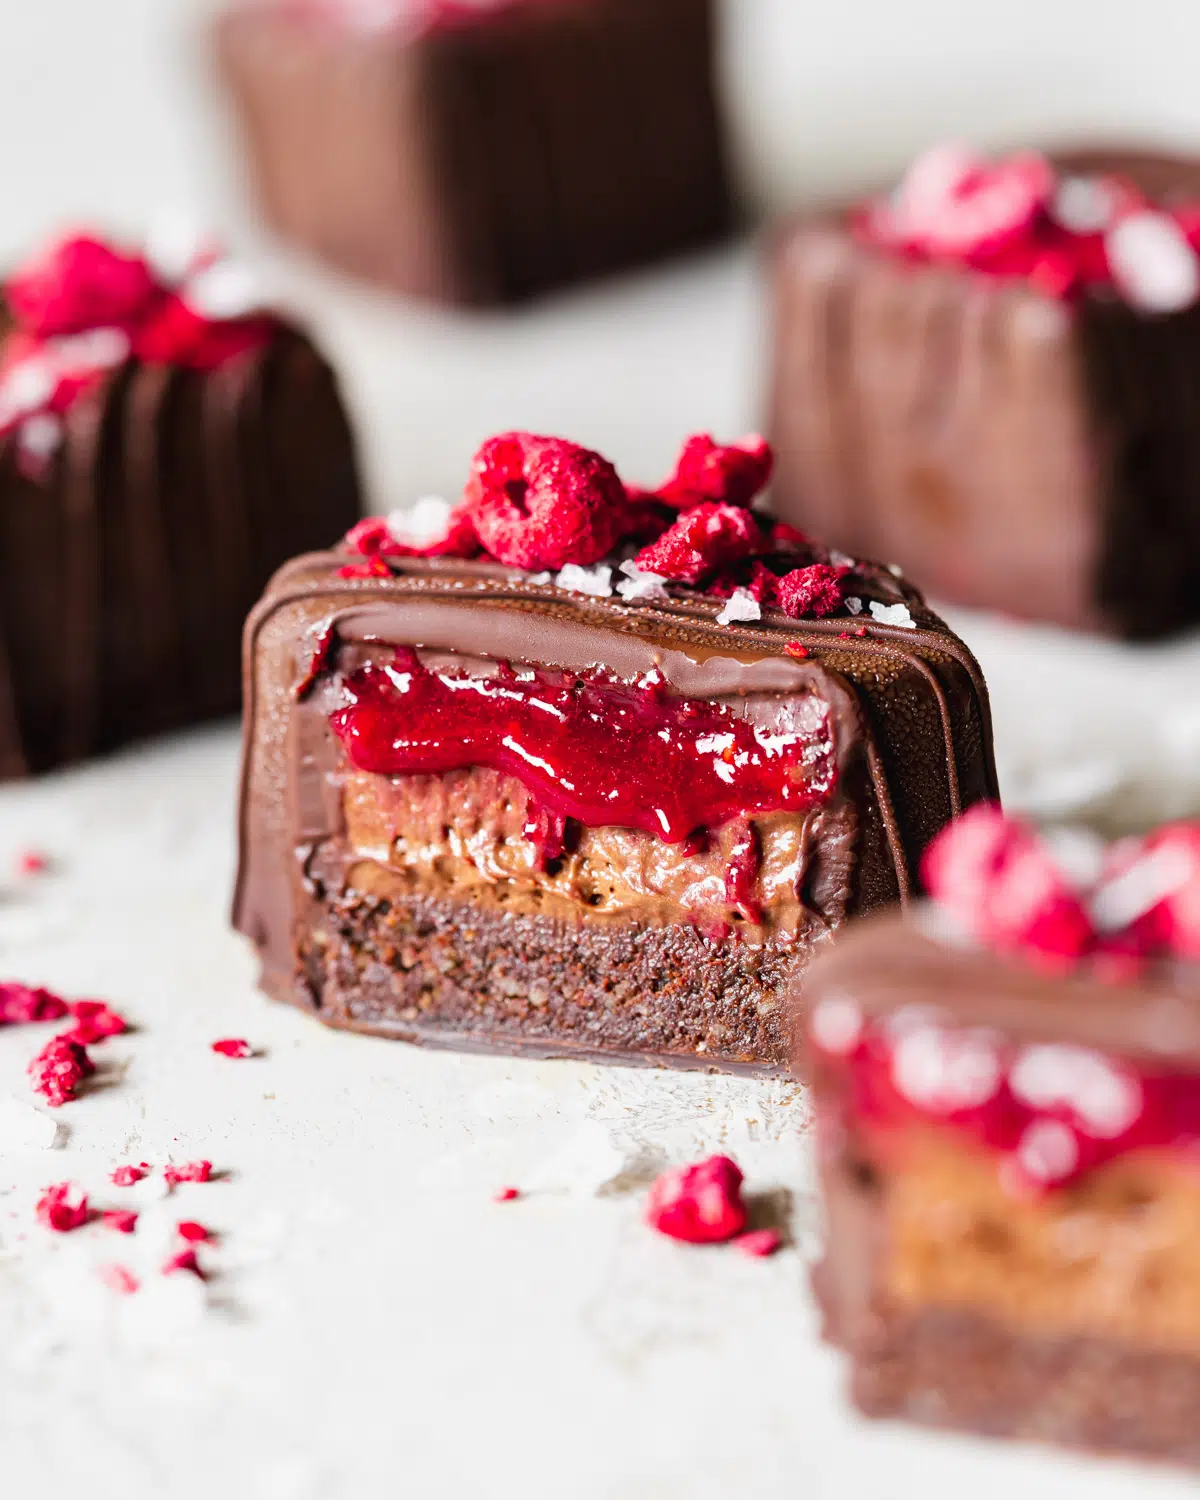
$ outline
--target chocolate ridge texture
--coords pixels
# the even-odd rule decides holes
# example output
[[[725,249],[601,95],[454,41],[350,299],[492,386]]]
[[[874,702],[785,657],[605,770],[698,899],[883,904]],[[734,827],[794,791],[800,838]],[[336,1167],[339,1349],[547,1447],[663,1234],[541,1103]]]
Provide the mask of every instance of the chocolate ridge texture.
[[[279,571],[247,625],[244,652],[246,712],[235,923],[261,951],[264,987],[333,1024],[434,1044],[779,1072],[787,1061],[777,1004],[786,981],[822,937],[848,915],[912,896],[921,850],[952,815],[996,791],[986,691],[972,656],[908,588],[881,571],[879,591],[886,602],[909,601],[916,628],[839,621],[793,622],[774,610],[752,628],[716,625],[721,603],[698,596],[632,604],[571,593],[492,564],[405,560],[392,578],[339,579],[343,553],[300,558]],[[713,940],[692,923],[576,918],[504,911],[429,888],[369,896],[353,887],[360,854],[345,849],[343,810],[325,703],[294,701],[319,641],[329,645],[329,674],[336,679],[339,659],[402,643],[430,651],[570,668],[603,665],[627,680],[657,666],[677,692],[724,701],[757,692],[814,692],[831,706],[844,770],[838,803],[814,815],[811,858],[819,876],[823,819],[829,851],[851,836],[855,853],[826,914],[810,911],[802,939],[760,943]]]

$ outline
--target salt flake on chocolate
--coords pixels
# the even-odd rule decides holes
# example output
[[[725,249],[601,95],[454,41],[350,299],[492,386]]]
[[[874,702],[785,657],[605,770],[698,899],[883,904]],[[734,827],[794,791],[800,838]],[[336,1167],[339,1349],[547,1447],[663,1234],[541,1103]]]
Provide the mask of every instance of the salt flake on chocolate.
[[[418,499],[411,508],[394,510],[387,516],[387,532],[397,543],[420,550],[442,540],[450,530],[453,507],[443,497],[425,496]]]
[[[734,591],[717,617],[717,623],[723,625],[760,620],[762,612],[760,604],[747,589],[739,587]]]
[[[856,596],[851,596],[846,598],[844,602],[849,613],[853,616],[858,616],[863,612],[864,606],[863,600]]]
[[[1130,304],[1143,312],[1164,314],[1184,310],[1200,298],[1200,263],[1178,224],[1166,214],[1145,210],[1129,215],[1108,232],[1104,243],[1115,284]]]
[[[1023,1133],[1016,1149],[1016,1160],[1026,1176],[1034,1182],[1047,1185],[1062,1181],[1071,1176],[1079,1162],[1079,1147],[1075,1136],[1068,1126],[1056,1120],[1039,1120],[1029,1125]]]
[[[610,597],[613,592],[612,581],[613,569],[607,565],[598,565],[591,567],[584,567],[574,564],[566,564],[556,575],[554,581],[558,588],[597,597]]]
[[[667,597],[668,592],[663,578],[655,573],[639,569],[632,560],[626,560],[620,564],[618,571],[625,577],[616,584],[616,592],[628,602],[643,599]]]
[[[1143,1103],[1141,1086],[1136,1078],[1115,1068],[1106,1058],[1088,1049],[1056,1044],[1028,1047],[1018,1057],[1009,1074],[1009,1085],[1017,1099],[1037,1110],[1067,1109],[1091,1136],[1112,1140],[1122,1135],[1139,1117]]]
[[[990,1035],[976,1031],[951,1032],[935,1026],[923,1026],[908,1032],[897,1040],[892,1056],[891,1069],[893,1085],[911,1104],[934,1113],[949,1114],[981,1105],[994,1096],[1000,1086],[1002,1071],[997,1049]]]
[[[264,298],[258,279],[250,267],[225,257],[206,267],[188,280],[182,291],[182,299],[191,310],[207,321],[227,321],[244,318],[263,310]]]
[[[1110,226],[1117,207],[1117,198],[1111,186],[1101,179],[1092,177],[1068,176],[1059,182],[1050,206],[1050,213],[1058,224],[1075,234],[1088,235],[1102,232]]]
[[[903,628],[916,629],[916,624],[907,605],[902,602],[889,606],[876,601],[870,601],[870,613],[877,622]]]

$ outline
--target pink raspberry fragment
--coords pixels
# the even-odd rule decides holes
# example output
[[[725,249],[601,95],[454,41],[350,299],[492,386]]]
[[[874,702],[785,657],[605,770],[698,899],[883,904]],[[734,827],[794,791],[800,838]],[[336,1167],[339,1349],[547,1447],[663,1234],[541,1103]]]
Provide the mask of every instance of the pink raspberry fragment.
[[[463,500],[483,548],[497,561],[527,570],[558,569],[569,563],[586,566],[599,561],[610,552],[628,523],[626,491],[613,466],[599,454],[562,439],[514,431],[488,439],[474,456]]]
[[[164,1178],[170,1186],[182,1183],[206,1183],[212,1179],[212,1162],[205,1160],[199,1160],[176,1165],[169,1165],[164,1168]]]
[[[110,1181],[115,1185],[123,1187],[132,1186],[144,1178],[149,1169],[148,1164],[142,1163],[137,1165],[127,1164],[115,1168],[110,1177]]]
[[[238,1059],[248,1058],[254,1056],[254,1049],[248,1041],[242,1038],[224,1038],[211,1043],[211,1050],[216,1053],[229,1058]]]
[[[204,1274],[199,1264],[195,1249],[187,1248],[171,1256],[162,1266],[162,1274],[167,1275],[182,1272],[190,1273],[203,1280]]]
[[[21,328],[39,337],[67,335],[102,327],[128,328],[140,318],[155,294],[154,282],[143,258],[125,256],[92,237],[80,235],[65,238],[18,269],[6,284],[6,300]]]
[[[48,1229],[60,1233],[70,1232],[86,1224],[90,1217],[90,1213],[87,1195],[82,1189],[70,1182],[63,1182],[45,1188],[36,1205],[36,1215],[38,1222]]]
[[[82,1045],[66,1036],[52,1038],[34,1058],[29,1065],[28,1072],[34,1089],[53,1107],[59,1107],[75,1098],[80,1084],[95,1073],[95,1067]]]
[[[139,1282],[130,1269],[120,1264],[112,1263],[99,1268],[100,1278],[109,1289],[120,1295],[131,1295],[139,1291]]]
[[[60,1019],[68,1014],[68,1003],[57,995],[43,988],[35,988],[16,982],[0,982],[0,1024],[26,1024]]]
[[[917,160],[907,173],[890,211],[890,229],[902,240],[933,255],[968,260],[996,253],[1010,242],[1028,235],[1039,213],[1046,207],[1055,189],[1055,174],[1047,159],[1033,152],[1017,153],[997,163],[989,163],[960,146],[938,146]]]
[[[783,1241],[780,1231],[773,1228],[765,1228],[760,1230],[746,1232],[738,1236],[734,1241],[736,1248],[748,1256],[755,1258],[764,1258],[772,1256],[781,1248]]]
[[[520,1192],[516,1187],[506,1186],[497,1190],[493,1196],[493,1201],[497,1203],[501,1203],[513,1201],[520,1197]]]
[[[69,1012],[75,1019],[76,1024],[63,1034],[63,1038],[87,1046],[128,1031],[127,1021],[104,1002],[96,1001],[79,1001],[70,1003],[68,1007]]]
[[[101,1221],[104,1226],[115,1230],[126,1235],[134,1232],[139,1214],[130,1210],[106,1210],[101,1215]]]
[[[840,572],[836,569],[823,564],[813,564],[789,572],[778,580],[776,590],[780,607],[791,618],[815,617],[819,618],[835,613],[845,602]]]
[[[718,445],[710,435],[700,434],[687,439],[679,456],[674,474],[657,492],[657,498],[676,509],[687,510],[704,501],[747,508],[769,481],[774,465],[774,451],[762,436],[751,435],[732,445]]]
[[[639,570],[694,587],[724,567],[755,555],[763,549],[763,535],[759,522],[753,514],[743,508],[706,501],[681,514],[678,520],[655,541],[638,553],[634,561]]]
[[[419,547],[403,542],[393,535],[385,517],[371,517],[358,522],[346,535],[343,541],[345,547],[365,558],[408,557],[440,557],[470,559],[476,557],[480,550],[480,542],[467,506],[464,502],[450,512],[446,532],[440,537]]]
[[[181,1238],[190,1243],[201,1243],[213,1240],[213,1233],[197,1221],[180,1221],[177,1226],[177,1232]]]
[[[746,1213],[741,1196],[742,1173],[734,1161],[727,1156],[715,1155],[697,1164],[668,1170],[653,1183],[647,1196],[645,1218],[650,1227],[671,1238],[693,1244],[721,1243],[738,1236],[745,1229]]]
[[[16,870],[19,875],[29,877],[44,873],[49,867],[50,862],[47,856],[38,850],[29,849],[21,853],[16,860]]]
[[[182,365],[196,370],[214,370],[236,358],[260,348],[274,335],[275,323],[269,316],[262,315],[215,321],[196,311],[177,295],[169,294],[160,298],[150,312],[133,331],[132,353],[146,364]]]

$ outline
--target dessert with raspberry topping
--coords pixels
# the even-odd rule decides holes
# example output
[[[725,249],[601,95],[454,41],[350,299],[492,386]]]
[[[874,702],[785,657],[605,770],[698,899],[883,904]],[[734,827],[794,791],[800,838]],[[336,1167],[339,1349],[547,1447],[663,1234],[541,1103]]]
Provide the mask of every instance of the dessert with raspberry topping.
[[[921,851],[951,816],[995,791],[986,692],[973,658],[909,587],[886,570],[832,553],[749,506],[770,475],[772,452],[759,437],[725,445],[700,435],[686,442],[674,475],[655,491],[627,486],[604,457],[561,439],[507,432],[479,448],[460,503],[360,523],[339,551],[300,558],[278,573],[246,628],[247,712],[236,923],[260,948],[266,988],[333,1024],[434,1044],[774,1072],[787,1065],[779,1002],[784,985],[847,917],[912,895]]]
[[[1056,846],[982,804],[944,832],[925,857],[931,904],[862,922],[815,962],[802,994],[791,995],[795,1065],[814,1085],[828,1245],[813,1280],[829,1337],[851,1356],[853,1399],[864,1412],[1009,1436],[1200,1463],[1200,1323],[1195,1298],[1200,1180],[1200,824],[1176,825],[1105,849],[1072,839]]]
[[[336,266],[404,293],[449,303],[502,304],[695,249],[726,234],[734,219],[715,81],[713,0],[236,0],[214,24],[217,63],[236,113],[259,203],[276,231]]]
[[[294,551],[337,537],[359,512],[352,439],[332,372],[304,335],[258,305],[247,274],[207,245],[174,234],[129,251],[84,234],[58,241],[12,275],[4,287],[6,321],[0,341],[0,778],[48,769],[142,736],[237,710],[240,699],[240,634],[246,616],[273,570]]]
[[[780,459],[774,496],[780,514],[848,550],[869,552],[910,568],[934,597],[1070,627],[1134,637],[1160,636],[1200,621],[1200,432],[1193,419],[1193,389],[1200,380],[1200,163],[1140,153],[1095,151],[1049,159],[1032,151],[989,162],[960,147],[940,147],[917,161],[892,195],[844,211],[800,219],[779,237],[775,254],[775,346],[771,430]]]

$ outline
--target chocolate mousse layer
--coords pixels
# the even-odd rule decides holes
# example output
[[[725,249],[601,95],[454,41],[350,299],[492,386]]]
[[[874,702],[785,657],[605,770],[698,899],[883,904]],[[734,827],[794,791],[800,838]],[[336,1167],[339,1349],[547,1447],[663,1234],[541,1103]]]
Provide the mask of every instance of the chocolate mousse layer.
[[[920,852],[951,815],[994,790],[986,693],[972,657],[907,587],[881,572],[877,592],[884,605],[907,601],[913,626],[790,621],[773,609],[752,626],[717,624],[722,604],[693,594],[636,602],[577,594],[490,563],[394,561],[392,577],[340,578],[340,554],[302,557],[278,574],[246,628],[247,711],[236,923],[259,947],[267,989],[335,1024],[432,1044],[775,1072],[787,1062],[780,998],[817,948],[853,914],[911,896]],[[500,717],[528,686],[553,706],[565,682],[602,707],[608,692],[627,715],[612,723],[612,799],[637,779],[627,740],[631,693],[647,693],[649,722],[703,723],[699,742],[723,787],[741,773],[741,745],[789,744],[796,760],[777,807],[766,801],[689,833],[640,825],[595,814],[551,818],[534,776],[479,763],[384,775],[394,732],[408,743],[419,736],[401,697],[394,720],[356,720],[346,707],[389,675],[405,691],[418,676],[467,703],[489,694]],[[536,761],[552,753],[525,736],[522,753]],[[445,741],[463,732],[450,704]],[[569,758],[556,785],[571,783]]]

